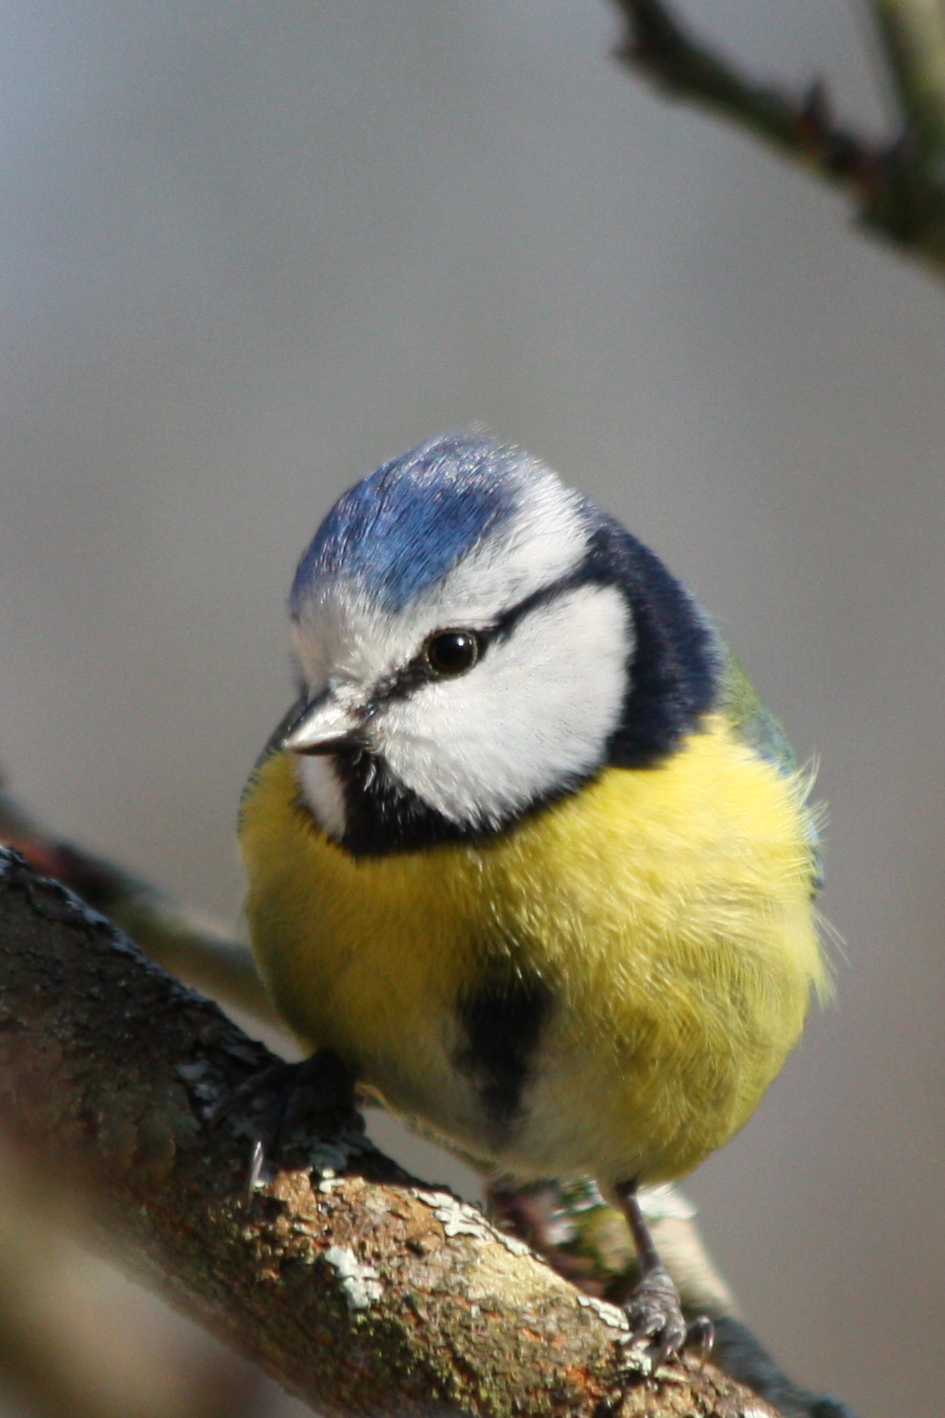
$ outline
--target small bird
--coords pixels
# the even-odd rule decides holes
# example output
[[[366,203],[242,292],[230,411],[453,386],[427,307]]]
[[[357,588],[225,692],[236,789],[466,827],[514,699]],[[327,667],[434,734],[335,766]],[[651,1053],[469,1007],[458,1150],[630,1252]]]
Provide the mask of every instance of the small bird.
[[[289,602],[299,696],[261,756],[244,794],[239,835],[248,875],[247,912],[257,963],[276,1007],[307,1051],[331,1050],[362,1088],[483,1166],[518,1180],[589,1174],[627,1217],[640,1259],[641,1282],[627,1304],[632,1333],[672,1356],[687,1340],[677,1294],[647,1231],[636,1188],[684,1176],[744,1124],[800,1035],[811,995],[827,987],[812,901],[820,875],[816,811],[783,734],[692,597],[651,551],[529,453],[474,431],[444,434],[385,464],[341,496],[299,562]]]

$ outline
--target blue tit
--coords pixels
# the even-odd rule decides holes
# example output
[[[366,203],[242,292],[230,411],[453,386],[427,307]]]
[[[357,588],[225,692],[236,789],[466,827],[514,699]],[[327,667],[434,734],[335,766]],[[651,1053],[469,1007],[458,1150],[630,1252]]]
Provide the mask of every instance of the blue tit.
[[[533,456],[476,432],[445,434],[386,464],[342,495],[300,561],[289,601],[300,694],[255,768],[244,797],[239,835],[249,880],[247,910],[256,961],[276,1007],[307,1050],[331,1049],[387,1106],[481,1163],[517,1180],[589,1174],[627,1212],[643,1275],[630,1320],[670,1353],[684,1342],[677,1302],[645,1229],[634,1188],[685,1175],[744,1124],[799,1037],[812,991],[824,991],[826,974],[811,902],[819,871],[815,812],[784,736],[691,596],[651,551]]]

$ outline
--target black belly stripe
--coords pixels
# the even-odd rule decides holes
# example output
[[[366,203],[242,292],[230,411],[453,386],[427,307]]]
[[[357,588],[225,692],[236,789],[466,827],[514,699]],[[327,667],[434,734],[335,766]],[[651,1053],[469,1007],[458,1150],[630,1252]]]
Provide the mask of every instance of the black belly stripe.
[[[510,968],[494,970],[458,999],[457,1014],[462,1040],[455,1056],[456,1065],[472,1078],[489,1119],[499,1130],[508,1130],[522,1111],[522,1097],[543,1027],[552,1003],[552,995],[548,986],[537,974],[517,972]]]

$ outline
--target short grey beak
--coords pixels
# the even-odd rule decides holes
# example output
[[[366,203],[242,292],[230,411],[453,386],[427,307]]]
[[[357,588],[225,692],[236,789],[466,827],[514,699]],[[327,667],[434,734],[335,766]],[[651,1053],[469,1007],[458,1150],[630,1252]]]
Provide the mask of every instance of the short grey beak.
[[[281,746],[283,750],[305,755],[328,755],[348,748],[364,746],[359,723],[352,712],[331,698],[326,698],[305,710],[283,739]]]

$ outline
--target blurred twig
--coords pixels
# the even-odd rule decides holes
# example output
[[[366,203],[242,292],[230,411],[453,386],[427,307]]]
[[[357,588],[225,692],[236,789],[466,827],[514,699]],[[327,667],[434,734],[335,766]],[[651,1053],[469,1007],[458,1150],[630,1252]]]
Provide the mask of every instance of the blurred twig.
[[[9,791],[0,777],[0,841],[20,851],[36,871],[60,881],[131,936],[150,957],[183,980],[225,1003],[246,1011],[270,1026],[282,1028],[256,971],[251,952],[147,882],[128,871],[69,842],[51,836]]]
[[[3,1388],[24,1410],[41,1418],[208,1418],[251,1418],[259,1413],[259,1375],[230,1357],[173,1332],[167,1324],[158,1325],[143,1304],[129,1306],[122,1292],[122,1312],[116,1313],[117,1297],[109,1292],[107,1268],[80,1250],[70,1236],[82,1230],[82,1218],[47,1173],[39,1177],[8,1149],[0,1158],[0,1366]]]
[[[815,76],[803,93],[756,79],[688,28],[664,0],[613,0],[627,25],[617,52],[618,57],[669,95],[719,114],[846,193],[853,203],[858,224],[945,275],[945,20],[939,0],[868,0],[868,8],[897,97],[901,123],[898,131],[884,138],[869,137],[837,122],[833,114],[826,82]]]
[[[886,65],[893,83],[902,123],[913,135],[915,143],[933,163],[941,160],[945,151],[945,13],[940,0],[867,0],[874,24],[882,45]]]

